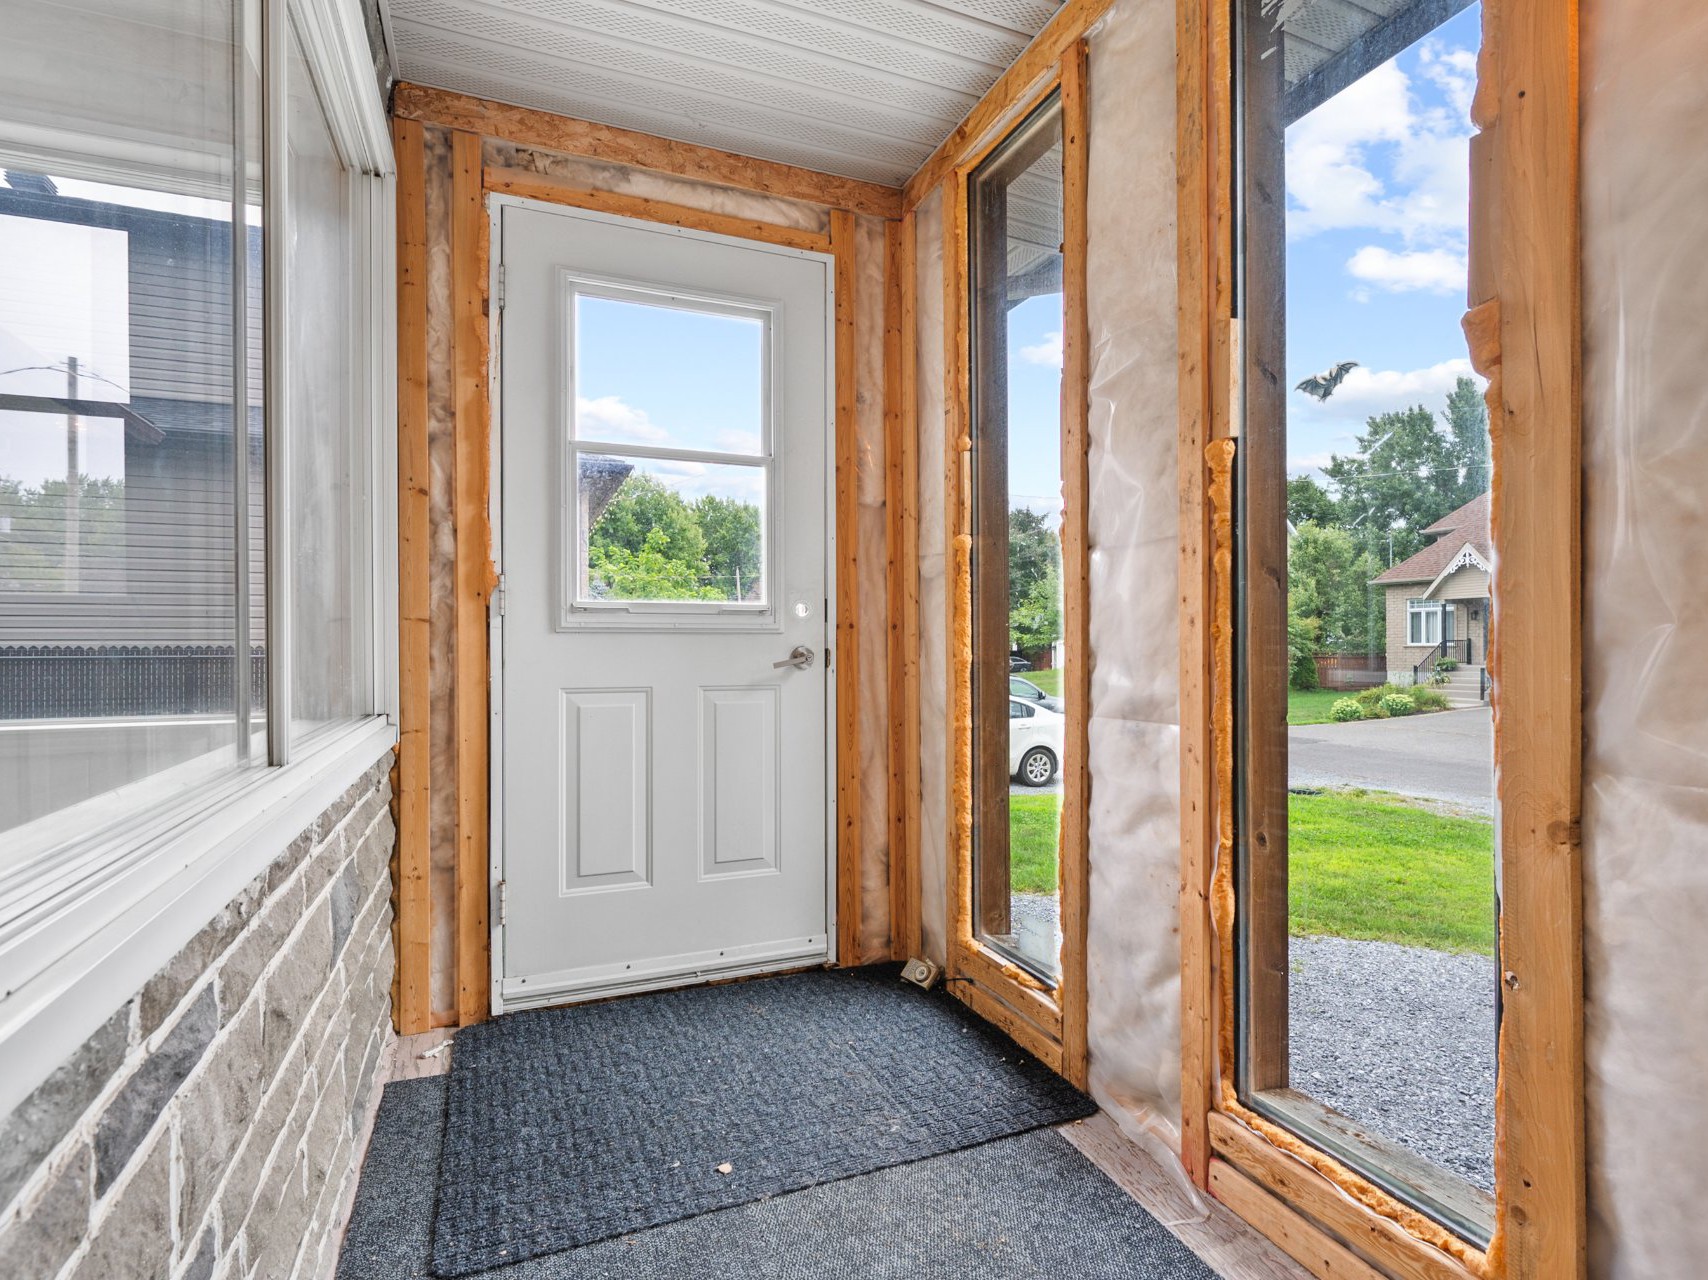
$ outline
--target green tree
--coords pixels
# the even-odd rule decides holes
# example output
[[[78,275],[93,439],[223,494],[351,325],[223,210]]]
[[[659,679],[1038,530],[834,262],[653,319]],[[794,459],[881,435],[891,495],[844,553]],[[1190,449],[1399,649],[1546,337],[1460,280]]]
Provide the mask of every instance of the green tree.
[[[706,570],[713,583],[730,599],[747,598],[758,585],[762,569],[762,534],[759,508],[755,504],[709,494],[700,498],[692,508],[706,546]]]
[[[18,591],[65,590],[67,485],[63,479],[47,480],[39,487],[27,487],[15,478],[0,476],[0,516],[10,519],[10,532],[0,539],[0,589]],[[125,483],[121,478],[80,476],[78,483],[78,554],[80,583],[83,589],[122,590],[125,571]]]
[[[1393,562],[1405,559],[1424,545],[1423,530],[1488,488],[1486,411],[1471,379],[1460,378],[1448,399],[1445,429],[1424,405],[1371,417],[1353,456],[1334,456],[1324,472],[1337,491],[1337,511],[1357,526],[1359,538],[1369,551],[1384,550],[1391,535]]]
[[[1346,530],[1306,522],[1298,526],[1289,543],[1288,564],[1289,584],[1288,599],[1289,615],[1311,625],[1313,643],[1317,650],[1342,653],[1374,653],[1385,641],[1382,629],[1386,624],[1377,607],[1370,583],[1381,571],[1381,563]]]
[[[1311,521],[1322,526],[1338,524],[1338,509],[1334,498],[1310,475],[1301,475],[1287,480],[1287,519],[1296,526]]]
[[[727,598],[719,587],[703,584],[703,564],[681,560],[669,552],[669,536],[663,528],[650,531],[639,551],[612,543],[589,547],[589,575],[595,586],[596,593],[610,599],[641,600],[694,599],[713,600]]]
[[[1062,630],[1061,615],[1061,588],[1059,570],[1052,564],[1042,578],[1033,582],[1024,600],[1010,612],[1011,644],[1021,653],[1033,653],[1047,649],[1060,639]]]
[[[1307,692],[1319,687],[1315,659],[1318,648],[1319,622],[1315,619],[1307,619],[1299,616],[1290,597],[1288,610],[1289,688]]]
[[[696,575],[704,575],[707,556],[706,539],[692,507],[674,490],[652,476],[637,470],[628,476],[589,534],[589,561],[595,553],[620,549],[637,556],[649,548],[657,550],[665,559],[694,568]],[[654,543],[654,534],[662,535],[662,543]]]
[[[1060,541],[1058,533],[1050,527],[1043,516],[1027,508],[1018,507],[1010,510],[1008,523],[1009,599],[1011,614],[1029,598],[1037,585],[1053,572],[1060,576]]]

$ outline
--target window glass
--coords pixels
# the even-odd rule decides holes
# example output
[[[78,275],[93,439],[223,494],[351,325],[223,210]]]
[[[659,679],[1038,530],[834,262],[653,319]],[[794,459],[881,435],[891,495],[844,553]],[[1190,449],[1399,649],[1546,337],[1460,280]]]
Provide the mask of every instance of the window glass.
[[[763,604],[765,600],[766,467],[584,453],[578,455],[577,490],[581,575],[580,598],[585,601],[687,601]]]
[[[293,24],[287,70],[289,104],[287,190],[289,217],[288,328],[291,604],[292,718],[296,735],[368,712],[373,706],[371,610],[372,573],[371,448],[358,378],[369,376],[351,357],[363,349],[355,307],[362,290],[351,173],[342,159]]]
[[[1061,364],[1064,326],[1062,283],[1063,186],[1062,127],[1059,103],[1053,98],[1030,117],[970,176],[973,573],[973,911],[977,939],[1052,983],[1060,969],[1058,854],[1065,720],[1055,709],[1014,697],[1016,670],[1033,688],[1022,695],[1060,694],[1063,662],[1060,525],[1062,508]]]
[[[131,4],[92,1],[73,7],[50,5],[0,44],[0,491],[0,831],[14,832],[12,850],[54,844],[106,813],[98,798],[146,778],[152,800],[253,759],[264,670],[260,600],[248,577],[260,558],[259,193],[248,184],[259,130],[257,69],[233,50],[256,47],[251,8],[194,0],[139,15]]]
[[[756,315],[618,299],[577,292],[574,302],[574,435],[584,441],[755,456],[764,452],[767,363],[767,325]],[[669,370],[659,368],[661,353],[668,353]]]
[[[1247,361],[1239,473],[1241,767],[1238,824],[1240,1087],[1243,1100],[1470,1239],[1485,1243],[1493,1224],[1493,1131],[1498,1005],[1492,728],[1486,658],[1490,613],[1489,447],[1486,410],[1459,325],[1466,303],[1470,107],[1480,35],[1479,5],[1412,0],[1365,12],[1330,0],[1244,0],[1240,7],[1242,340]]]
[[[771,456],[769,428],[770,323],[768,314],[735,304],[673,298],[667,302],[614,297],[575,290],[570,301],[572,344],[569,448],[574,459],[572,509],[565,523],[575,529],[574,607],[641,604],[764,610],[769,597]]]

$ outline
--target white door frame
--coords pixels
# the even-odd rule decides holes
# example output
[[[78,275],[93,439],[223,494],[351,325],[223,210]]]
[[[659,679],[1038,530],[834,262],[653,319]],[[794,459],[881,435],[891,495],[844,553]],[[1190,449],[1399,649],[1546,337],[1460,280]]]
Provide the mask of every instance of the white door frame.
[[[505,925],[502,891],[504,876],[503,658],[504,612],[502,351],[503,209],[508,206],[666,233],[689,239],[754,248],[826,262],[831,266],[826,303],[827,364],[825,430],[824,523],[826,566],[825,632],[827,636],[825,751],[825,823],[827,964],[838,963],[838,735],[836,654],[838,584],[841,568],[840,549],[836,541],[836,314],[834,257],[826,254],[500,193],[486,194],[489,227],[488,332],[489,349],[489,521],[493,562],[499,579],[488,612],[489,720],[489,872],[490,996],[493,1015],[541,1004],[564,1004],[686,985],[679,977],[646,980],[569,997],[555,995],[539,1001],[506,1001],[503,994]],[[799,965],[764,962],[707,972],[706,978],[739,978]]]

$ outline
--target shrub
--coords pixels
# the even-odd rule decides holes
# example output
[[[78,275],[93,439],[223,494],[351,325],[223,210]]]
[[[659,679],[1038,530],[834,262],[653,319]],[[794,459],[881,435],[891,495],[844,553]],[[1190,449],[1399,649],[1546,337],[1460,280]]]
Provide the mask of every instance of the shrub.
[[[1407,691],[1419,711],[1447,711],[1451,705],[1446,695],[1433,688],[1420,687]]]
[[[1413,714],[1417,708],[1416,700],[1410,695],[1396,692],[1383,696],[1380,700],[1378,705],[1387,716],[1404,716]]]
[[[1437,672],[1445,673],[1454,671],[1458,669],[1459,665],[1456,659],[1445,657],[1435,660],[1434,667]]]
[[[1344,722],[1364,719],[1364,712],[1357,698],[1347,697],[1335,700],[1331,705],[1329,714],[1331,719],[1336,722]]]

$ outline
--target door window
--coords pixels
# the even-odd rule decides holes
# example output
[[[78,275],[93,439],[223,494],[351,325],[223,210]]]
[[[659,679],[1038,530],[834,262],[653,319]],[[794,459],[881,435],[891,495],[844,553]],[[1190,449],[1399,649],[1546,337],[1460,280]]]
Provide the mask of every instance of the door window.
[[[568,301],[568,432],[570,500],[564,525],[572,550],[566,621],[603,612],[707,612],[749,616],[770,613],[772,548],[771,318],[767,310],[741,304],[571,282]]]

